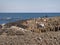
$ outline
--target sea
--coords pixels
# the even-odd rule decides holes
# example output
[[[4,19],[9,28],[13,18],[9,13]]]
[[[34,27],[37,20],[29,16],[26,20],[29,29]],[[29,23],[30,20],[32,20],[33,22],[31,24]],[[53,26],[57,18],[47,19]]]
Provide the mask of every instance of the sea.
[[[45,16],[49,17],[60,16],[60,13],[0,13],[0,24],[9,23],[10,22],[14,22],[19,20],[23,20],[33,18],[44,17]]]

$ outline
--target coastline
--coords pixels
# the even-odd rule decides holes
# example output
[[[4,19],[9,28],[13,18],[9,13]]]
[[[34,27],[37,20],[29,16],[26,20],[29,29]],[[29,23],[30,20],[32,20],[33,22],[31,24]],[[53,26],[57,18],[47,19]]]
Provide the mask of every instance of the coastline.
[[[54,28],[57,26],[58,28],[60,28],[60,26],[59,27],[60,23],[59,22],[60,17],[48,17],[46,18],[46,17],[41,18],[39,17],[39,18],[31,18],[31,19],[20,20],[15,22],[7,23],[7,24],[5,24],[6,27],[17,26],[17,27],[20,27],[25,29],[28,29],[28,30],[35,30],[35,28],[36,28],[36,30],[40,30],[40,28],[42,28],[44,29],[47,28],[48,29],[48,28],[51,28],[54,27]],[[44,25],[44,27],[41,26]],[[51,26],[53,26],[51,27]],[[54,24],[55,23],[55,24]],[[59,24],[59,25],[58,25]],[[30,26],[31,25],[31,26]],[[35,27],[36,26],[36,27]],[[40,27],[39,26],[40,26]],[[34,27],[35,27],[35,28]],[[38,28],[39,27],[39,28]],[[50,30],[50,29],[49,30]],[[52,30],[52,29],[51,29]]]
[[[4,44],[8,45],[12,44],[13,45],[28,45],[26,44],[33,45],[42,45],[40,44],[45,45],[51,45],[49,44],[55,45],[59,45],[60,40],[59,42],[60,36],[60,17],[50,17],[52,18],[46,17],[48,18],[44,17],[46,18],[37,18],[22,20],[18,21],[5,24],[4,23],[0,29],[0,42],[2,41],[4,42],[0,43],[0,44],[6,45]],[[58,42],[57,43],[57,41],[58,41]],[[54,42],[55,42],[55,43],[54,44]]]

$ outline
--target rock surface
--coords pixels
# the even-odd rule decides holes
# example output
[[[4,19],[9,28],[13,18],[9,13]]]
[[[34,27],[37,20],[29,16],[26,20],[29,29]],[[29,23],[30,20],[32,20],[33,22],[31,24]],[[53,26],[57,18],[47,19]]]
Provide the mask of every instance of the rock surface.
[[[52,32],[42,33],[38,34],[40,33],[33,33],[28,31],[23,34],[17,35],[0,35],[0,45],[60,45],[60,31],[58,32]]]

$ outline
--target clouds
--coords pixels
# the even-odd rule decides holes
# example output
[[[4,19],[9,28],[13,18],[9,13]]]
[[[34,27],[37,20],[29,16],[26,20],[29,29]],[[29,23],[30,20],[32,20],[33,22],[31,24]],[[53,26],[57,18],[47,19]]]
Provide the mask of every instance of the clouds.
[[[60,0],[0,0],[0,12],[60,12]]]

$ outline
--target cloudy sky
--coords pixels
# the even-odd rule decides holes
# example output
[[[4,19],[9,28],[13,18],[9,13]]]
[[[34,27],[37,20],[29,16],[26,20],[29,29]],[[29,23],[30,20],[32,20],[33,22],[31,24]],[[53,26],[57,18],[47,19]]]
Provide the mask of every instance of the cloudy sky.
[[[0,13],[3,12],[60,12],[60,0],[0,0]]]

